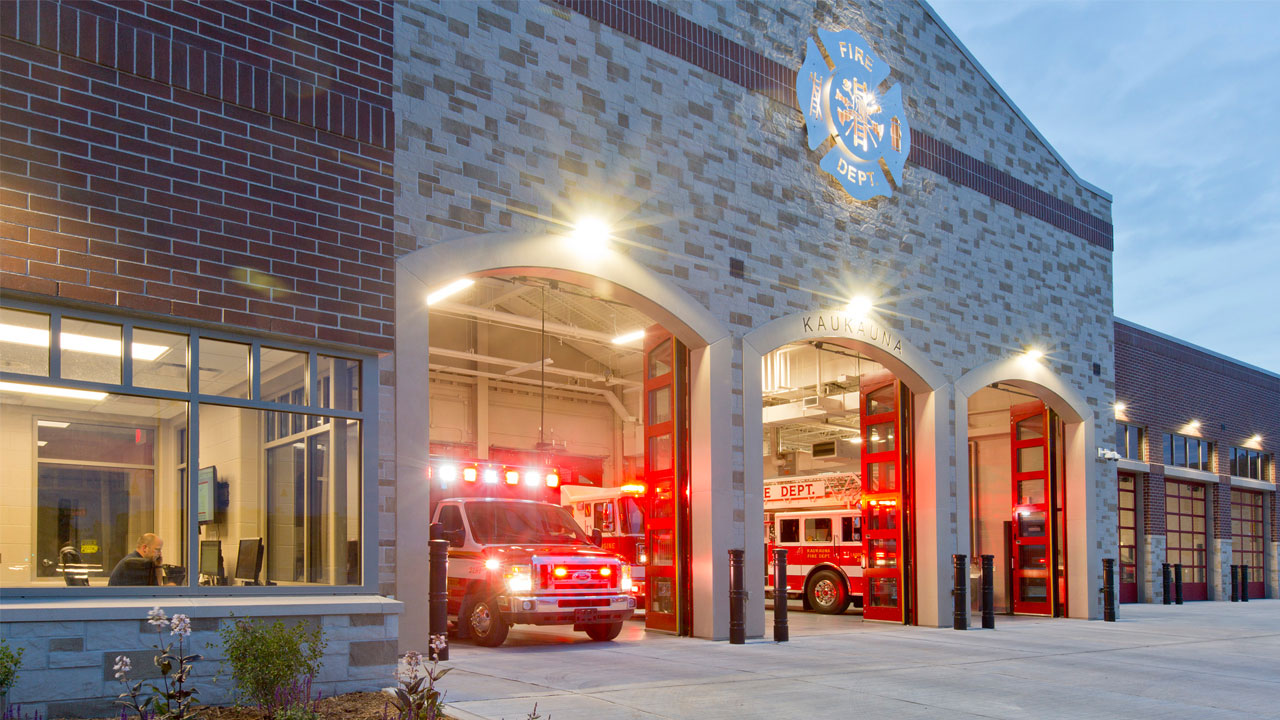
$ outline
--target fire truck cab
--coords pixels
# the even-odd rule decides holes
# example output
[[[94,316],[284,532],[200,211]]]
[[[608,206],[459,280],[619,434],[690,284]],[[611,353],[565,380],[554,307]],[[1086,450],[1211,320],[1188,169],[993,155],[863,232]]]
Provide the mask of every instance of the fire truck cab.
[[[827,614],[842,614],[851,603],[862,608],[865,589],[860,484],[852,473],[804,478],[788,478],[767,482],[765,497],[766,577],[766,597],[778,598],[778,584],[775,578],[774,549],[787,549],[787,573],[783,586],[786,597],[803,599],[805,609]]]
[[[600,531],[604,548],[625,558],[631,565],[633,592],[639,606],[643,606],[645,595],[645,565],[647,561],[647,551],[645,545],[645,486],[638,483],[630,483],[617,487],[606,488],[590,486],[561,485],[561,504],[572,513],[575,519],[586,532]]]
[[[599,546],[558,503],[545,501],[549,493],[559,494],[559,474],[546,468],[520,468],[479,463],[467,464],[446,461],[432,467],[433,498],[432,523],[440,523],[450,544],[448,559],[448,616],[458,636],[488,647],[501,646],[513,624],[570,625],[598,641],[611,640],[619,634],[624,622],[632,616],[637,602],[631,593],[631,565],[627,560]]]

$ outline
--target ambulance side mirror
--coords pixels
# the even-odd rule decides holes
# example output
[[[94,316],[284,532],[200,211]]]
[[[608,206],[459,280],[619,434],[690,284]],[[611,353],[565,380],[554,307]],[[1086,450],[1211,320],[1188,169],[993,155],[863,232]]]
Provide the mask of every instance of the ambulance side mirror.
[[[598,528],[594,528],[591,533],[591,538],[592,544],[599,547],[603,545],[603,532]]]

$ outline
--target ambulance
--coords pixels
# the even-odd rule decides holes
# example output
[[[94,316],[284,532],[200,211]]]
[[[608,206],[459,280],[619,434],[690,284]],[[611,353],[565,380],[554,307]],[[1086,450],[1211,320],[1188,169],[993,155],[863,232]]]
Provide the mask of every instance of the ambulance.
[[[613,639],[620,633],[624,622],[634,614],[636,599],[632,592],[631,562],[603,548],[600,533],[587,534],[560,503],[560,472],[552,467],[516,466],[483,461],[463,462],[453,459],[432,459],[430,467],[432,524],[439,523],[450,543],[448,559],[448,611],[451,627],[459,638],[468,638],[485,647],[500,646],[514,624],[571,625],[599,642]]]
[[[780,586],[788,599],[802,599],[805,609],[827,614],[841,614],[851,605],[862,607],[865,590],[862,528],[861,483],[857,473],[829,473],[811,476],[778,478],[764,481],[764,502],[766,553],[766,597],[778,598]],[[787,549],[787,575],[779,585],[774,566],[774,549]]]
[[[608,488],[562,484],[560,489],[562,505],[572,513],[575,520],[589,533],[596,530],[601,532],[604,548],[627,559],[631,565],[632,586],[638,607],[643,607],[645,595],[645,567],[647,560],[645,541],[645,486],[637,482],[630,482],[617,487]]]

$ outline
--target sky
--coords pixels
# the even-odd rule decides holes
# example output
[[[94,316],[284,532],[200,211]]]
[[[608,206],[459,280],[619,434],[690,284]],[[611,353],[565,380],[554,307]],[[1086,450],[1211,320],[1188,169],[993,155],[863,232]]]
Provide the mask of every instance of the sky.
[[[1280,373],[1280,0],[1254,1],[1068,2],[1060,0],[930,0],[932,6],[989,74],[1081,178],[1113,195],[1115,310],[1116,316],[1275,373]]]

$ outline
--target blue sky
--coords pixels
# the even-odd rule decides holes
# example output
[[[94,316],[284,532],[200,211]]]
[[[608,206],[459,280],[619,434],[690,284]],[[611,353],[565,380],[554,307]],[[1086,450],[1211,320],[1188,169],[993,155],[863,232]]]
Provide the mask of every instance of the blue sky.
[[[1106,2],[933,0],[931,4],[964,44],[1080,177],[1112,194],[1115,231],[1115,313],[1123,318],[1274,372],[1280,372],[1280,0],[1253,2]]]

